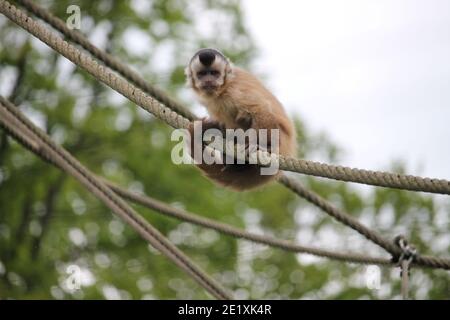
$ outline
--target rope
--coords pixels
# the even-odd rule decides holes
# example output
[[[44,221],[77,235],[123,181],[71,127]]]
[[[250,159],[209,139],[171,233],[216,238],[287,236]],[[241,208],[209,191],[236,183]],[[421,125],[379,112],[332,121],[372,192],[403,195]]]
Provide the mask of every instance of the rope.
[[[401,288],[402,296],[403,300],[408,300],[409,288],[409,269],[410,261],[403,259],[400,264],[401,270]]]
[[[254,234],[235,227],[206,218],[197,215],[168,205],[165,203],[148,196],[140,195],[122,188],[108,181],[103,180],[112,190],[125,199],[129,200],[168,216],[214,230],[224,234],[277,248],[292,252],[309,254],[321,257],[355,263],[367,264],[388,265],[392,264],[391,259],[376,258],[350,253],[341,253],[303,246],[298,245],[289,241],[276,239],[271,237]]]
[[[151,209],[168,216],[204,227],[212,229],[224,234],[281,249],[292,252],[309,254],[321,257],[354,263],[368,264],[387,265],[395,264],[394,260],[366,256],[352,253],[340,253],[314,248],[301,246],[288,241],[276,239],[271,237],[254,234],[235,227],[193,214],[178,208],[172,207],[160,201],[150,197],[137,194],[120,187],[104,179],[99,177],[103,182],[106,185],[117,194],[123,198],[144,206]],[[30,149],[34,152],[45,158],[46,156],[34,141],[28,135],[20,138],[26,141]],[[427,257],[425,261],[416,265],[428,267],[427,259],[431,257]],[[441,268],[439,264],[432,267]],[[47,160],[51,161],[47,155]]]
[[[386,239],[378,233],[371,230],[352,217],[348,214],[343,212],[334,206],[329,202],[315,193],[308,190],[299,182],[283,175],[279,177],[279,182],[309,202],[315,205],[334,218],[348,226],[387,251],[393,256],[394,261],[398,260],[402,253],[402,250],[396,245]],[[414,261],[414,264],[424,266],[426,267],[439,268],[450,270],[450,259],[445,259],[426,256],[417,256]]]
[[[84,36],[67,28],[63,22],[46,11],[27,0],[18,0],[26,7],[69,38],[80,45],[94,56],[126,78],[129,82],[117,76],[110,70],[100,65],[93,59],[57,36],[13,6],[6,1],[0,0],[0,11],[16,23],[101,81],[165,122],[175,128],[186,128],[195,116],[182,106],[172,100],[160,90],[152,87],[136,73],[111,56],[92,45]],[[442,179],[434,179],[376,171],[372,171],[326,164],[300,159],[290,158],[258,151],[258,164],[265,165],[260,161],[269,157],[278,161],[280,169],[310,175],[371,185],[435,193],[450,194],[450,181]],[[404,259],[405,250],[394,245],[375,232],[370,230],[353,218],[337,209],[318,195],[305,189],[299,182],[282,175],[279,181],[284,185],[338,220],[357,231],[392,254],[394,260],[399,259],[402,269],[402,292],[407,295],[408,277],[407,272],[411,263],[430,267],[450,269],[450,260],[424,256]],[[181,211],[168,213],[170,207],[162,203],[153,202],[154,210],[188,221],[212,228],[218,231],[246,239],[279,247],[288,250],[314,254],[340,260],[353,259],[353,262],[366,263],[368,259],[374,262],[379,259],[380,264],[387,264],[386,260],[350,254],[335,254],[324,250],[302,247],[285,241],[249,234],[237,228],[193,216],[189,213]],[[17,135],[3,119],[1,123],[11,133],[31,149],[45,158],[46,146],[39,145],[27,134]],[[205,280],[189,268],[188,272],[200,283]],[[63,166],[65,157],[58,165],[70,173],[70,162],[68,168]],[[84,183],[89,189],[91,180]],[[162,105],[150,96],[154,97],[167,106]],[[221,296],[216,290],[212,295]],[[169,251],[165,254],[169,256],[174,253]],[[187,268],[182,261],[180,267]],[[136,202],[146,202],[135,198]],[[212,286],[209,291],[217,289]],[[138,89],[128,82],[134,83]],[[146,200],[158,201],[150,198]],[[108,197],[107,193],[99,188]]]
[[[385,239],[377,233],[367,228],[354,218],[335,207],[328,201],[314,193],[308,190],[299,182],[293,179],[286,179],[286,175],[282,175],[279,179],[279,182],[296,193],[304,199],[320,208],[325,212],[337,220],[353,229],[365,237],[395,256],[400,256],[400,250],[391,242]]]
[[[4,0],[0,0],[0,11],[11,20],[38,38],[52,48],[77,65],[84,69],[94,77],[105,84],[129,99],[144,109],[165,122],[175,128],[187,128],[190,120],[186,118],[166,107],[121,77],[117,76],[108,68],[100,64],[88,55],[62,39],[54,33],[46,28],[42,23],[35,21],[23,12]]]
[[[247,232],[238,228],[209,219],[200,217],[196,215],[177,208],[172,207],[162,202],[152,198],[134,193],[120,187],[104,179],[100,178],[108,187],[121,197],[171,217],[201,226],[212,229],[224,234],[244,239],[258,243],[280,248],[287,251],[309,254],[337,260],[355,263],[385,265],[393,264],[393,260],[372,257],[351,253],[339,253],[320,249],[301,246],[288,241],[276,239],[274,238],[255,234]],[[36,153],[40,153],[40,157],[45,157],[52,162],[39,148],[36,142],[26,135],[21,139],[26,141],[30,149]],[[420,266],[427,266],[427,262],[417,265]],[[440,267],[438,264],[434,267]]]
[[[417,255],[417,251],[414,246],[409,244],[405,237],[400,235],[395,238],[394,241],[395,245],[399,247],[402,252],[398,260],[398,264],[401,269],[401,277],[402,281],[401,286],[402,297],[404,300],[408,300],[409,287],[410,265],[415,259]]]
[[[165,107],[152,98],[130,84],[121,78],[116,76],[108,69],[100,65],[94,60],[54,34],[39,23],[28,17],[20,10],[17,9],[6,1],[0,0],[0,11],[13,21],[40,39],[54,49],[78,65],[83,68],[113,89],[119,92],[143,108],[175,128],[187,128],[189,124],[189,120]],[[444,265],[445,268],[449,268],[449,263],[444,259],[429,257],[425,260],[421,260],[426,257],[418,257],[417,262],[437,267]],[[295,183],[288,178],[284,178],[286,182]],[[314,162],[303,160],[298,160],[307,163],[314,163]],[[385,245],[389,246],[386,241]]]
[[[166,256],[182,269],[190,275],[202,286],[215,297],[221,299],[231,299],[231,297],[216,281],[211,278],[170,242],[157,230],[144,219],[135,212],[132,208],[67,152],[62,148],[56,145],[43,131],[38,128],[21,113],[18,108],[2,97],[0,97],[0,123],[2,127],[21,143],[34,152],[39,155],[44,154],[43,159],[50,159],[68,174],[70,174],[101,200],[114,212],[126,222],[154,247]],[[31,136],[35,143],[29,143]]]
[[[226,224],[214,221],[180,209],[172,207],[162,202],[150,197],[137,194],[129,191],[116,185],[109,181],[103,180],[109,187],[122,197],[126,199],[154,210],[158,212],[184,221],[215,230],[224,234],[275,247],[288,251],[309,254],[332,259],[355,263],[385,265],[392,264],[395,259],[391,259],[390,263],[385,259],[365,256],[352,253],[341,253],[297,245],[291,242],[254,234]],[[450,270],[450,260],[428,256],[416,256],[413,264],[417,267],[426,267],[446,269]],[[347,220],[349,216],[340,211],[340,216],[344,216]],[[312,203],[322,209],[324,209],[318,205],[324,201]],[[382,237],[378,235],[382,242],[386,241]],[[337,208],[333,207],[332,211],[339,211]],[[308,191],[308,194],[315,195],[312,191]],[[284,177],[287,181],[291,182],[291,179]],[[328,208],[333,206],[328,203]],[[295,191],[298,195],[302,196]]]
[[[181,115],[160,103],[124,79],[115,75],[109,68],[105,67],[83,52],[63,40],[40,23],[33,20],[24,13],[4,0],[0,0],[0,11],[10,19],[74,63],[84,69],[93,76],[146,110],[175,128],[187,128],[190,121]],[[344,181],[416,191],[445,194],[450,194],[450,181],[441,179],[432,179],[415,176],[376,171],[372,171],[333,165],[276,155],[272,155],[274,159],[278,161],[280,169],[310,175],[324,177]],[[268,159],[269,153],[262,151],[258,151],[259,164],[265,165],[261,159]]]
[[[407,175],[378,171],[374,171],[327,164],[307,160],[283,157],[280,156],[280,168],[284,170],[310,175],[343,181],[352,182],[369,185],[385,187],[401,189],[413,191],[420,191],[441,194],[450,194],[450,181],[442,179],[423,178],[417,176]]]
[[[160,89],[153,86],[143,79],[140,75],[111,55],[95,46],[81,33],[75,30],[69,29],[64,21],[53,15],[47,10],[29,0],[18,0],[17,2],[41,19],[63,34],[69,39],[78,44],[95,57],[101,61],[107,66],[116,71],[125,78],[162,103],[171,109],[191,120],[195,120],[195,115],[182,105],[168,96]]]

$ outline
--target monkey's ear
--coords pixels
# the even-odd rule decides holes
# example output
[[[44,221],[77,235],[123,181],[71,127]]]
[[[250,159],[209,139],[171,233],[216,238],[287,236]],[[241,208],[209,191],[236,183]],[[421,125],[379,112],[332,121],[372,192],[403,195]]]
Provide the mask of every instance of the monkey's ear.
[[[233,66],[231,62],[230,62],[228,58],[227,61],[225,69],[226,75],[227,77],[231,77],[233,74]]]

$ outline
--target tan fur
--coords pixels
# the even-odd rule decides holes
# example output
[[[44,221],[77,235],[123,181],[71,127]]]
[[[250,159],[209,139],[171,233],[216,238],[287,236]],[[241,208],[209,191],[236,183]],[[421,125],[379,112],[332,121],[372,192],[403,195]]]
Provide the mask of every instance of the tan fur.
[[[245,124],[250,123],[250,128],[259,129],[279,129],[280,136],[279,147],[279,154],[287,156],[296,156],[296,137],[294,125],[287,116],[281,104],[264,86],[258,79],[248,72],[233,66],[227,61],[216,59],[212,67],[221,71],[221,76],[217,83],[221,84],[212,92],[205,92],[200,85],[201,80],[197,79],[196,73],[202,66],[196,58],[187,69],[188,81],[191,86],[207,109],[212,121],[216,121],[226,128],[234,129],[239,128],[246,130]],[[277,175],[269,176],[260,175],[260,168],[256,165],[232,165],[231,169],[218,164],[210,165],[201,164],[197,166],[210,178],[214,181],[237,190],[243,190],[253,188],[273,180]]]

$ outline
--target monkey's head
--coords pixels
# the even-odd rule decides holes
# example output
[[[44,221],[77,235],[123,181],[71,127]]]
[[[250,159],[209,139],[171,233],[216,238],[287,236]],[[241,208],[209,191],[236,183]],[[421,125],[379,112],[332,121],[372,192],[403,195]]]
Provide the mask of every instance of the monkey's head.
[[[231,76],[232,68],[231,64],[227,58],[222,53],[215,49],[208,48],[202,49],[195,53],[185,71],[187,78],[188,85],[192,87],[196,92],[208,95],[214,95],[221,91],[222,87],[226,84],[226,79]]]

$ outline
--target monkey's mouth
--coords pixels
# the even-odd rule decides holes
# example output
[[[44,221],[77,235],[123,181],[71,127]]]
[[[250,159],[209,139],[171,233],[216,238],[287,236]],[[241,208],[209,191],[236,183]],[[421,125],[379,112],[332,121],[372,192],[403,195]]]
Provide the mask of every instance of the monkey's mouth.
[[[216,85],[208,84],[206,85],[204,85],[201,87],[203,91],[207,92],[211,92],[210,93],[215,91],[217,88],[217,86]]]

